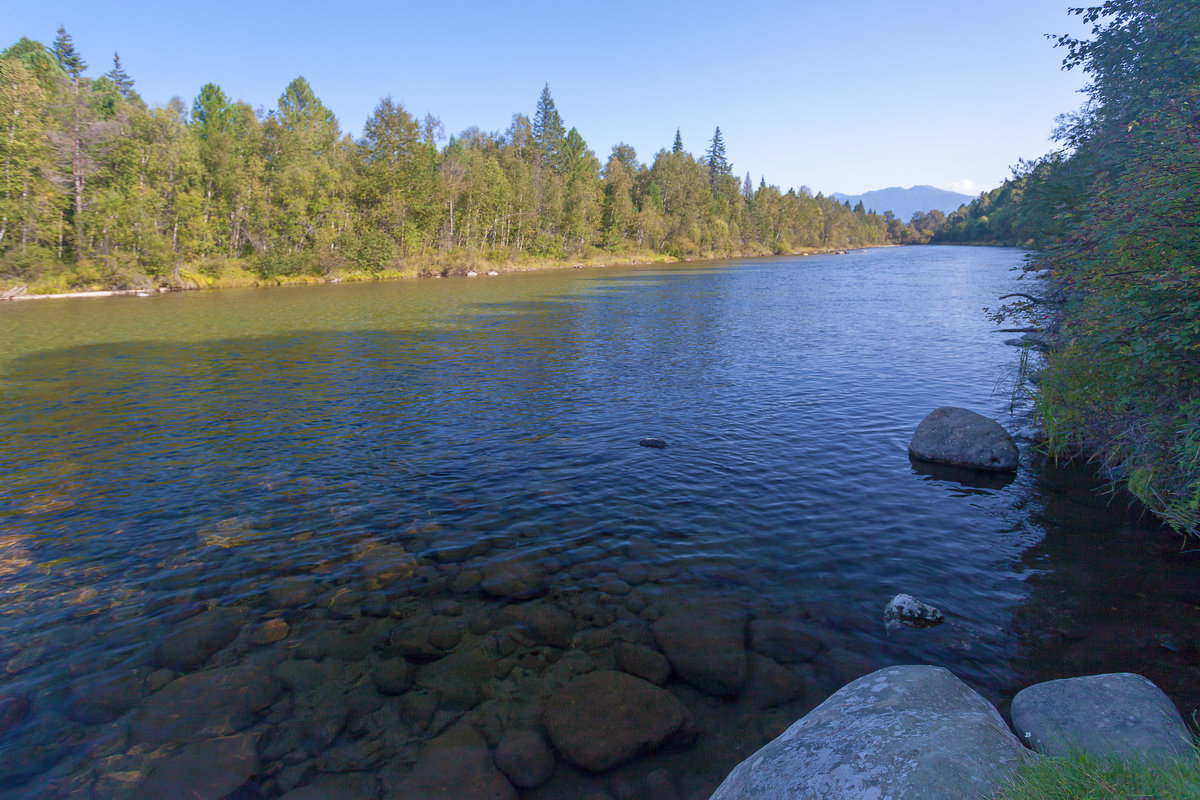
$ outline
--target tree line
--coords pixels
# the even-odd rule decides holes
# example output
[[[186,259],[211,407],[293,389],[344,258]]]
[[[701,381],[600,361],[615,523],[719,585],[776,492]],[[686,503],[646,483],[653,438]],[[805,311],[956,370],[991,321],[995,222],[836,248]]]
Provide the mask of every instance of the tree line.
[[[271,111],[258,111],[211,83],[202,86],[189,107],[178,99],[152,108],[143,101],[116,53],[110,71],[92,78],[70,35],[61,26],[51,48],[24,37],[0,54],[0,276],[60,286],[182,284],[192,277],[248,272],[265,279],[355,271],[379,274],[398,269],[438,271],[469,259],[508,261],[581,259],[603,254],[663,254],[679,258],[778,253],[882,244],[891,236],[886,218],[822,196],[734,177],[719,126],[700,157],[687,152],[679,135],[644,164],[631,146],[619,142],[602,161],[576,128],[567,128],[546,85],[531,116],[517,112],[506,130],[489,132],[473,127],[447,138],[436,116],[418,117],[388,96],[380,101],[357,139],[349,136],[302,76],[289,83]]]

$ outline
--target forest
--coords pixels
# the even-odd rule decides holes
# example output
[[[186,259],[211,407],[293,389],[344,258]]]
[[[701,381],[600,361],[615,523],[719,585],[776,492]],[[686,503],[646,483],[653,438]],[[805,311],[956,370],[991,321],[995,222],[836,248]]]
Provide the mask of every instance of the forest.
[[[632,147],[619,142],[602,162],[576,128],[567,128],[546,85],[531,116],[517,112],[503,133],[470,128],[447,138],[437,117],[415,115],[390,97],[382,98],[355,140],[301,76],[290,82],[269,112],[231,98],[216,84],[203,85],[189,106],[177,98],[164,106],[148,107],[115,53],[110,71],[94,78],[66,28],[60,27],[51,47],[23,37],[0,55],[0,279],[46,291],[95,288],[177,287],[458,272],[482,264],[525,266],[618,258],[689,258],[775,254],[882,244],[894,238],[895,220],[817,195],[735,177],[719,126],[701,157],[686,151],[677,130],[673,144],[644,164]]]

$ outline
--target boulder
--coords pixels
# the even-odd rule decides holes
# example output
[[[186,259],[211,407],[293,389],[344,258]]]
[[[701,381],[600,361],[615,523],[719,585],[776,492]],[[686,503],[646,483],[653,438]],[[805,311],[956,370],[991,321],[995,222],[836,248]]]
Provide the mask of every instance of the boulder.
[[[495,676],[497,668],[495,660],[479,645],[473,644],[459,649],[446,658],[419,668],[416,674],[416,684],[420,687],[437,693],[445,707],[457,710],[468,710],[478,704],[480,697],[480,687]]]
[[[203,665],[211,655],[233,641],[239,633],[244,618],[241,613],[227,609],[216,609],[200,614],[174,626],[172,632],[161,641],[154,654],[155,666],[170,668],[179,671],[192,671]]]
[[[429,742],[422,751],[413,769],[393,791],[385,792],[385,797],[407,800],[516,800],[517,793],[495,766],[486,742],[479,733],[466,724],[460,724]]]
[[[530,558],[524,557],[509,557],[486,564],[483,568],[482,579],[479,585],[485,593],[498,597],[520,600],[530,600],[546,593],[548,574],[543,567]]]
[[[937,463],[997,472],[1011,472],[1016,470],[1019,459],[1019,452],[1012,438],[998,422],[966,409],[951,407],[941,407],[930,413],[918,426],[909,446],[909,455],[914,458]]]
[[[652,437],[647,437],[639,440],[638,444],[643,447],[658,449],[665,449],[668,445],[666,441],[660,438]]]
[[[797,621],[782,619],[757,619],[750,623],[750,633],[751,649],[780,663],[792,663],[810,661],[824,646],[813,628]]]
[[[688,607],[668,613],[653,624],[654,638],[675,671],[683,680],[710,694],[722,697],[737,696],[745,680],[747,662],[745,648],[746,612],[739,606],[723,603],[710,603]]]
[[[625,642],[617,644],[615,651],[616,667],[622,671],[649,681],[658,685],[665,683],[670,674],[671,668],[669,662],[663,654],[649,647]]]
[[[1029,753],[1009,730],[995,708],[944,668],[928,666],[904,666],[881,669],[850,683],[734,769],[713,795],[711,800],[787,800],[800,797],[819,797],[823,800],[959,800],[989,796],[998,782],[1011,774]]]
[[[916,599],[910,595],[901,593],[895,596],[885,607],[883,617],[885,624],[889,629],[901,624],[916,628],[925,628],[935,626],[944,622],[944,617],[939,610]]]
[[[531,730],[507,732],[497,745],[494,757],[496,765],[515,786],[525,789],[531,789],[540,786],[549,780],[554,769],[555,757],[540,734]]]
[[[689,711],[673,695],[649,682],[622,672],[604,670],[589,673],[577,678],[550,696],[543,707],[542,722],[553,744],[568,761],[585,769],[599,772],[613,767],[642,751],[655,747],[668,737],[681,731],[690,721]]]
[[[1189,730],[1174,705],[1154,683],[1142,676],[1130,673],[1113,673],[1057,680],[1036,684],[1019,692],[1012,701],[1011,716],[1018,735],[1033,749],[1049,755],[1064,755],[1072,748],[1082,749],[1096,756],[1174,757],[1193,755]]]
[[[147,800],[220,800],[227,797],[258,773],[260,766],[256,748],[260,733],[249,732],[241,734],[206,740],[190,744],[155,765],[144,780],[138,785],[135,796]]]
[[[512,626],[535,643],[566,649],[574,632],[574,619],[569,613],[547,603],[525,603],[504,607],[492,619],[492,627],[497,628]]]
[[[68,716],[77,721],[87,724],[101,724],[113,721],[134,706],[141,696],[143,681],[142,676],[131,669],[104,674],[86,675],[71,682],[71,703],[68,709]]]
[[[156,745],[196,739],[223,736],[236,732],[250,725],[257,713],[272,703],[279,690],[279,685],[265,666],[242,666],[190,674],[171,682],[144,702],[132,721],[131,734],[134,742]]]

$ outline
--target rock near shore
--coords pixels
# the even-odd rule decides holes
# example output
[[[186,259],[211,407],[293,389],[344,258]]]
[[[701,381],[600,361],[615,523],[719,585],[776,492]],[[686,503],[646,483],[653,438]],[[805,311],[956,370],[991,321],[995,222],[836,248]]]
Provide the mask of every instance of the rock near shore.
[[[789,800],[801,797],[819,797],[825,800],[957,800],[989,796],[997,782],[1015,769],[1029,753],[1005,725],[993,706],[942,667],[906,666],[881,669],[850,683],[734,769],[717,790],[711,800]]]
[[[998,422],[963,408],[940,407],[929,414],[918,426],[910,443],[908,452],[911,457],[931,462],[994,472],[1011,472],[1016,470],[1019,460],[1019,452],[1012,438]]]

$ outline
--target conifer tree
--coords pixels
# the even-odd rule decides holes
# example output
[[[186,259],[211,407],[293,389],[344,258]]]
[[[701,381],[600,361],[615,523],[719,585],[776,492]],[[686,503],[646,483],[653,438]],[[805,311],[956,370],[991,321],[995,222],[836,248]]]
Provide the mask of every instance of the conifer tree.
[[[560,167],[562,145],[566,132],[562,119],[554,103],[547,83],[540,96],[533,122],[533,134],[536,143],[541,152],[543,165],[556,170]]]
[[[721,131],[718,125],[706,154],[706,161],[708,166],[710,187],[714,192],[718,191],[723,178],[731,175],[731,168],[726,159],[725,148]]]
[[[672,149],[672,154],[678,154],[682,153],[684,149],[679,128],[677,129]]]
[[[120,60],[119,53],[114,52],[112,70],[103,76],[114,82],[123,97],[129,98],[135,81],[124,70]]]
[[[66,31],[64,26],[60,24],[54,43],[53,54],[59,65],[70,78],[77,91],[79,78],[87,67],[86,63],[74,48],[72,38]]]

